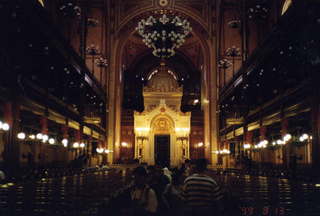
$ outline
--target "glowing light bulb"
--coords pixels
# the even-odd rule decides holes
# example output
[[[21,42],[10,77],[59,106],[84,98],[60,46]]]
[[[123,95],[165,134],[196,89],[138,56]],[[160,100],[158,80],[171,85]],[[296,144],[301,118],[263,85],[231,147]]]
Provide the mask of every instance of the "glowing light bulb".
[[[49,138],[48,142],[50,143],[48,144],[55,144],[55,140],[53,138]]]
[[[48,135],[44,134],[42,137],[42,140],[45,144],[46,140],[47,142],[49,138]]]
[[[23,132],[21,132],[17,134],[17,138],[21,140],[25,139],[26,138],[26,134]]]
[[[74,149],[75,148],[79,148],[79,144],[80,143],[76,142],[74,143],[73,144]]]
[[[65,137],[62,141],[63,146],[66,147],[68,146],[68,141]]]
[[[2,128],[4,131],[8,131],[10,128],[10,127],[8,123],[4,123],[2,124]]]
[[[38,133],[36,136],[37,139],[41,140],[43,136],[42,133]]]

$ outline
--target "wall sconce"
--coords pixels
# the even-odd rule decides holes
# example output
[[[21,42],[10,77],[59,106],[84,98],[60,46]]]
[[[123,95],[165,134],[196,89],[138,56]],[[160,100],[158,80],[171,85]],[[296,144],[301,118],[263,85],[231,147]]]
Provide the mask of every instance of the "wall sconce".
[[[26,138],[26,134],[23,132],[21,132],[17,134],[17,138],[21,140],[24,140]]]
[[[30,136],[29,134],[29,138],[32,140],[35,140],[36,139],[36,135],[32,134]]]
[[[79,148],[79,144],[80,143],[77,142],[73,143],[73,148]]]
[[[55,144],[55,139],[53,138],[49,138],[48,142],[50,142],[48,143],[52,145]]]
[[[42,136],[42,141],[43,143],[47,142],[49,138],[48,135],[44,134]]]
[[[97,153],[103,153],[104,151],[104,149],[102,148],[98,148],[96,149]]]
[[[203,147],[204,143],[203,145],[203,142],[201,142],[197,144],[197,147],[200,147],[198,148]]]
[[[251,147],[251,145],[249,144],[244,144],[243,147],[245,149],[250,149]]]
[[[68,141],[65,137],[62,141],[62,145],[65,147],[69,146],[68,145]]]
[[[8,123],[0,121],[0,130],[7,131],[11,128],[10,127]]]
[[[127,142],[122,142],[121,144],[121,148],[122,147],[126,148],[130,146],[129,145]]]
[[[42,133],[39,133],[36,135],[36,139],[41,140],[43,136]]]

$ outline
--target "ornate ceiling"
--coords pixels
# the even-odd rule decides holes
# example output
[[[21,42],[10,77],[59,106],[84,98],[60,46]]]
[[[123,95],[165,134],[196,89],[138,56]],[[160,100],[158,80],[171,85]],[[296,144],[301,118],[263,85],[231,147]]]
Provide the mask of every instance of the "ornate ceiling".
[[[111,27],[118,37],[126,38],[125,46],[122,53],[123,63],[127,69],[129,68],[136,58],[146,54],[148,52],[152,52],[142,43],[142,39],[134,30],[140,20],[154,14],[154,13],[166,11],[188,19],[193,29],[193,33],[189,35],[184,45],[176,51],[183,53],[197,68],[200,68],[203,63],[203,50],[201,50],[201,43],[199,38],[206,40],[211,35],[215,35],[215,1],[209,0],[138,0],[134,1],[130,0],[120,0],[118,1],[112,0],[111,7],[114,7],[114,14],[115,16],[111,23]]]
[[[140,58],[148,53],[152,52],[150,48],[146,47],[146,45],[142,42],[142,38],[136,33],[134,33],[134,34],[130,36],[124,48],[123,57],[123,62],[126,67],[130,67],[130,66],[136,59]],[[189,34],[186,41],[182,47],[177,50],[177,51],[182,53],[196,66],[194,67],[200,68],[200,67],[203,62],[203,57],[200,43],[199,39],[191,34]]]
[[[127,98],[124,102],[126,108],[131,108],[142,111],[143,109],[142,86],[146,84],[147,77],[149,73],[160,65],[160,58],[152,56],[152,50],[146,47],[142,41],[142,39],[135,30],[139,21],[157,13],[165,12],[172,13],[187,19],[190,23],[193,30],[181,47],[176,50],[177,54],[166,60],[166,64],[176,75],[181,85],[183,85],[183,90],[182,107],[186,106],[194,100],[200,98],[201,78],[201,72],[205,56],[208,51],[204,44],[215,34],[215,1],[209,0],[116,0],[111,0],[110,21],[110,31],[115,34],[115,38],[119,38],[119,44],[123,44],[121,50],[121,64],[124,69],[124,98]],[[183,108],[184,112],[190,108]],[[192,111],[193,105],[190,109]]]

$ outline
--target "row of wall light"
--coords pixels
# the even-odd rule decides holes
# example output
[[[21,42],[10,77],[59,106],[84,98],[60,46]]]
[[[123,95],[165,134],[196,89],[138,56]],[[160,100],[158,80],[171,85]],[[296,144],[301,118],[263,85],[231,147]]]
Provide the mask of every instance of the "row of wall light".
[[[48,143],[52,145],[56,143],[56,140],[53,138],[48,136],[48,135],[40,133],[36,134],[32,134],[28,135],[28,137],[30,140],[40,140],[44,143],[48,142]],[[25,140],[27,137],[27,136],[24,132],[20,132],[17,134],[17,138],[20,140]]]
[[[85,143],[81,142],[82,143],[76,142],[74,142],[72,146],[74,148],[85,148],[86,144],[85,146]]]
[[[25,140],[28,136],[28,139],[33,140],[38,140],[43,142],[44,143],[48,142],[49,144],[53,145],[56,143],[56,139],[52,138],[45,134],[39,133],[35,135],[36,134],[31,134],[27,136],[24,132],[20,132],[17,134],[17,138],[20,140]],[[73,148],[83,148],[87,145],[85,143],[81,142],[82,143],[76,142],[75,141],[72,145]],[[69,143],[68,139],[64,138],[61,142],[64,147],[68,147],[68,143]]]
[[[278,139],[278,140],[272,142],[272,146],[277,146],[277,145],[281,146],[284,145],[289,142],[293,138],[291,134],[286,134],[282,139]],[[267,148],[269,141],[267,140],[263,140],[258,143],[259,144],[253,145],[254,150],[255,149],[258,149]],[[312,139],[312,136],[309,136],[309,135],[305,133],[301,135],[297,141],[302,142],[303,142],[309,139]],[[250,144],[244,144],[243,147],[244,149],[248,149],[252,148],[252,145]]]
[[[259,144],[254,145],[254,147],[255,149],[266,148],[269,142],[268,140],[263,140],[258,143]]]
[[[227,155],[231,153],[230,150],[226,149],[222,149],[224,150],[218,150],[214,152],[215,154],[222,155]]]
[[[102,153],[107,154],[108,154],[112,152],[114,152],[108,149],[102,148],[98,148],[96,149],[97,153],[104,154]]]

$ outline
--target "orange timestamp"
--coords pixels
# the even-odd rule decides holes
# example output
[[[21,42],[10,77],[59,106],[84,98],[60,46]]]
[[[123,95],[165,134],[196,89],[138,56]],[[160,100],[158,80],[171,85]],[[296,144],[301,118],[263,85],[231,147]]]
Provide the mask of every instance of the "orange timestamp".
[[[267,206],[259,207],[246,206],[248,207],[243,207],[239,208],[241,209],[242,216],[285,216],[285,208],[283,207],[275,207]]]

